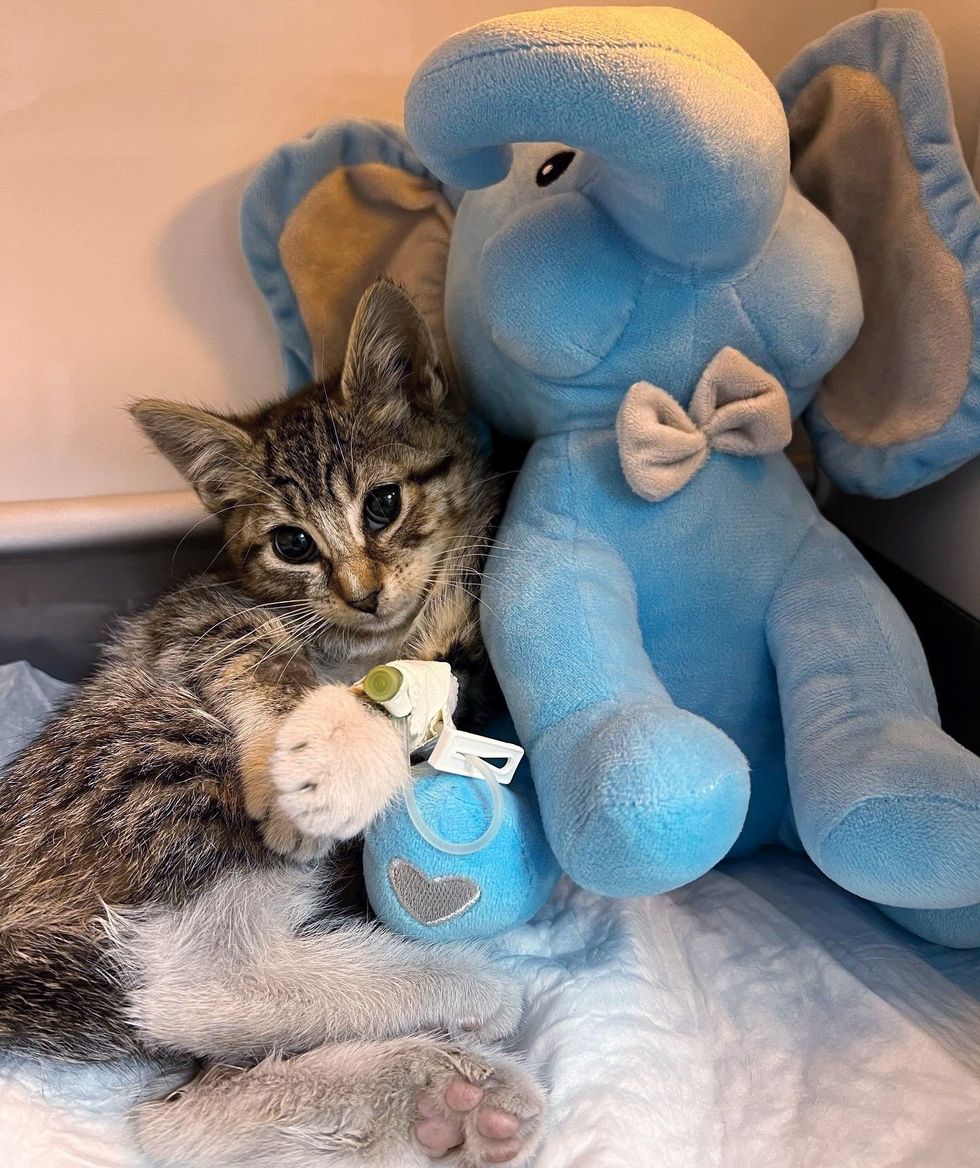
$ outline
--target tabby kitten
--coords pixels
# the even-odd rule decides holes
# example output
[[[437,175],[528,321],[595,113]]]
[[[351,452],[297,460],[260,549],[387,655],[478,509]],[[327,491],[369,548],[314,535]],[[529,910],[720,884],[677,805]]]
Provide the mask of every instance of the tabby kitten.
[[[473,949],[414,944],[362,923],[323,918],[330,869],[309,863],[362,832],[408,780],[406,747],[392,721],[353,696],[347,687],[374,664],[400,656],[448,660],[460,677],[462,705],[479,714],[491,687],[472,592],[495,518],[497,495],[464,420],[451,406],[430,335],[408,296],[384,280],[367,291],[357,311],[339,375],[248,415],[232,417],[159,401],[139,402],[134,417],[222,522],[228,569],[184,584],[115,632],[97,673],[0,779],[0,1042],[15,1048],[89,1060],[152,1051],[180,1052],[223,1066],[194,1080],[175,1097],[140,1108],[136,1120],[145,1146],[160,1164],[413,1165],[450,1151],[452,1164],[525,1161],[533,1149],[543,1103],[539,1087],[513,1059],[477,1045],[511,1033],[522,1012],[520,990]]]

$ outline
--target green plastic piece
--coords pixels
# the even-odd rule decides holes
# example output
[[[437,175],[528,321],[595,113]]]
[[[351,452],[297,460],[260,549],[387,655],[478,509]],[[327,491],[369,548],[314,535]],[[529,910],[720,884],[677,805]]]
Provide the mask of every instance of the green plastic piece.
[[[365,677],[363,683],[363,688],[367,696],[376,703],[386,702],[394,698],[400,690],[404,680],[401,671],[391,665],[381,665],[371,669]]]

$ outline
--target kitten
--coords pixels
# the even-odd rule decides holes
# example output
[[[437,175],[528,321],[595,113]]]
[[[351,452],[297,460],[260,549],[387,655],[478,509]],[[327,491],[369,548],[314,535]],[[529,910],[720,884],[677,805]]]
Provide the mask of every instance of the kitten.
[[[543,1107],[541,1089],[517,1062],[478,1044],[512,1033],[522,1013],[520,989],[473,948],[418,945],[362,923],[323,916],[330,869],[309,863],[360,834],[409,779],[405,745],[391,721],[346,688],[376,663],[403,656],[448,660],[459,677],[463,716],[477,717],[493,698],[472,588],[487,550],[498,497],[463,419],[451,406],[430,335],[408,296],[380,280],[359,304],[341,373],[291,398],[236,418],[160,401],[139,402],[133,415],[221,521],[229,569],[185,583],[114,633],[99,669],[61,714],[0,778],[0,1043],[82,1060],[167,1050],[218,1064],[170,1099],[139,1108],[136,1121],[145,1147],[161,1163],[192,1165],[416,1164],[455,1148],[449,1162],[473,1165],[531,1156]]]

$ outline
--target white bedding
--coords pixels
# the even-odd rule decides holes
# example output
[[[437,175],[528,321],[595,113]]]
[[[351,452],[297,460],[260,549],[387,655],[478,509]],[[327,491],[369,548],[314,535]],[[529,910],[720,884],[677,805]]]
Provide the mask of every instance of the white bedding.
[[[833,888],[800,858],[777,852],[727,866],[668,896],[625,902],[608,902],[565,884],[538,919],[504,938],[505,959],[527,980],[530,1004],[524,1040],[554,1087],[551,1127],[537,1168],[973,1168],[980,1165],[980,955],[946,952],[913,940],[871,908]],[[0,1167],[5,1168],[127,1168],[141,1163],[125,1136],[125,1109],[151,1075],[149,1068],[133,1065],[82,1071],[9,1059],[0,1063]],[[0,762],[5,730],[23,737],[45,712],[56,692],[26,667],[0,667]]]

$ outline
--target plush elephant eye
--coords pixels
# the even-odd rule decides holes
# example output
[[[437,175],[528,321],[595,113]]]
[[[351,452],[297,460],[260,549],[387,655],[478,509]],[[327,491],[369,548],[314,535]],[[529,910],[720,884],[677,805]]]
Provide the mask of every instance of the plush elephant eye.
[[[575,156],[575,151],[566,150],[557,153],[550,157],[539,169],[536,176],[536,184],[540,187],[549,186],[564,174]]]

